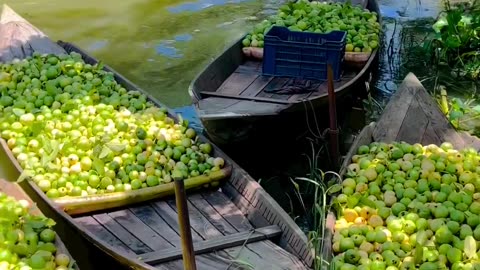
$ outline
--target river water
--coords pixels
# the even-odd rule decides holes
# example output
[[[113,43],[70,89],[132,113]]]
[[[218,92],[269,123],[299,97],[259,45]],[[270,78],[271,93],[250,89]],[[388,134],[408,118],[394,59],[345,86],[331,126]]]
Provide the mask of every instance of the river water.
[[[239,38],[254,24],[275,10],[284,1],[274,0],[253,1],[249,0],[165,0],[161,1],[145,0],[85,0],[81,1],[65,0],[0,0],[0,3],[7,3],[52,38],[72,42],[112,67],[168,106],[174,108],[192,122],[198,125],[187,91],[190,82],[210,61],[230,44]],[[379,67],[372,85],[372,98],[368,105],[371,109],[370,116],[373,121],[380,114],[382,107],[388,100],[407,72],[412,71],[427,83],[428,71],[432,69],[405,48],[428,32],[433,19],[442,8],[441,0],[379,0],[383,18],[384,38]],[[284,164],[274,161],[270,163],[258,162],[257,167],[269,168],[269,172],[253,175],[262,179],[262,185],[288,210],[294,208],[290,202],[293,195],[285,192],[285,181],[280,181],[272,164]],[[308,160],[298,155],[288,154],[283,161],[290,164],[292,160],[303,162]],[[257,148],[255,155],[265,156],[265,160],[271,160],[271,155]]]
[[[170,107],[184,107],[190,104],[187,88],[191,80],[201,69],[227,46],[240,37],[248,28],[278,7],[284,1],[272,0],[255,1],[249,0],[166,0],[162,1],[142,0],[85,0],[81,1],[63,0],[0,0],[0,2],[8,4],[54,39],[59,39],[75,43],[85,50],[108,64]],[[394,20],[401,24],[408,20],[436,16],[441,8],[440,0],[380,0],[382,15],[384,16],[387,42],[391,39],[392,34],[399,36],[399,30],[393,33]],[[397,75],[390,72],[382,72],[383,80],[389,80]],[[382,69],[389,70],[388,61],[382,61]]]

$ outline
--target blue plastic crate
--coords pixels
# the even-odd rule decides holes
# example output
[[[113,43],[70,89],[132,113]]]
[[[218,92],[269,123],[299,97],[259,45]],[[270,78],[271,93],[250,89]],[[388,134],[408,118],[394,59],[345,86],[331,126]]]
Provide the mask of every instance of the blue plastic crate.
[[[292,31],[285,27],[273,26],[266,34],[264,38],[263,75],[293,77],[318,80],[327,80],[327,65],[331,64],[334,74],[334,80],[339,80],[341,77],[346,41],[346,31],[333,31],[327,34]]]

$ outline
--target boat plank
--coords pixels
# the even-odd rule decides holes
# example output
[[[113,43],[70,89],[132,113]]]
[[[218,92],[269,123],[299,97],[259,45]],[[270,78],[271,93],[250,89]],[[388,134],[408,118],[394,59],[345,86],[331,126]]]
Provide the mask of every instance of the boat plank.
[[[173,247],[173,245],[167,241],[150,228],[128,210],[119,210],[107,214],[111,217],[121,225],[128,231],[133,235],[144,243],[153,250],[165,249],[166,248]]]
[[[41,31],[16,13],[9,7],[7,5],[3,5],[0,21],[2,25],[0,28],[0,36],[2,37],[0,40],[0,61],[6,62],[11,61],[16,58],[21,59],[28,57],[35,51],[42,53],[51,53],[60,54],[65,53],[65,50],[51,40]]]
[[[154,251],[138,239],[124,228],[106,213],[98,214],[92,216],[99,224],[103,226],[115,236],[122,242],[137,254],[145,253]]]
[[[277,94],[273,93],[270,97],[276,99],[284,100],[288,100],[293,101],[291,100],[289,99],[291,98],[292,94]],[[288,84],[290,80],[293,80],[293,78],[292,78],[284,84]],[[293,95],[295,95],[294,93]],[[292,100],[294,101],[296,100]]]
[[[98,221],[93,218],[89,216],[85,216],[81,217],[76,217],[74,220],[83,226],[97,237],[101,239],[110,245],[116,247],[121,251],[127,254],[131,255],[135,255],[135,252],[134,252],[110,232],[101,225]]]
[[[219,88],[217,91],[218,93],[234,95],[238,95],[251,85],[259,76],[258,74],[250,73],[242,73],[234,72]]]
[[[208,193],[204,193],[203,197],[222,217],[238,231],[250,230],[253,228],[250,223],[245,217],[242,213],[232,202],[232,201],[227,198],[226,195],[219,191]]]
[[[278,89],[280,89],[291,80],[291,78],[281,77],[274,77],[267,86],[265,86],[263,90],[257,93],[256,97],[267,98],[273,97],[274,93],[268,92],[265,91],[272,91]]]
[[[210,254],[205,254],[197,256],[195,258],[196,269],[199,270],[226,269],[225,270],[229,269],[233,270],[234,269],[243,269],[233,266],[231,261],[232,259],[226,254],[221,254],[224,256],[221,256],[217,253],[208,253]],[[183,260],[179,259],[165,263],[162,263],[154,266],[159,269],[170,270],[184,270]]]
[[[265,88],[274,78],[275,77],[269,76],[258,76],[253,83],[248,86],[244,91],[240,92],[240,95],[245,96],[255,96]]]
[[[373,134],[375,141],[392,142],[396,139],[401,126],[397,123],[402,123],[414,97],[414,94],[412,94],[413,88],[416,86],[409,81],[404,81],[398,89],[406,88],[404,91],[395,93],[385,108],[380,118],[375,127]],[[393,126],[392,123],[395,123]]]
[[[0,192],[2,192],[17,199],[18,200],[27,200],[32,207],[30,209],[30,213],[37,215],[43,215],[41,212],[32,200],[18,184],[17,182],[13,182],[0,178]]]
[[[203,91],[199,93],[205,96],[220,97],[222,97],[241,100],[247,100],[258,101],[274,103],[283,104],[291,104],[294,102],[289,102],[285,100],[274,99],[272,98],[261,97],[255,96],[257,97],[249,96],[242,96],[235,94],[229,94],[217,92],[205,91]]]
[[[162,217],[169,226],[179,235],[178,215],[177,214],[165,201],[159,201],[152,203],[152,205],[157,214]],[[203,239],[192,227],[191,232],[193,241],[202,241]]]
[[[225,249],[224,252],[228,254],[228,257],[232,257],[236,260],[245,262],[253,266],[253,269],[285,270],[304,269],[308,269],[294,256],[273,243],[269,240],[265,240],[260,242],[251,243],[244,246],[239,246]]]
[[[433,99],[425,89],[418,79],[412,74],[414,78],[411,78],[412,82],[419,88],[416,92],[415,99],[418,100],[420,105],[423,109],[425,114],[429,120],[435,132],[442,140],[451,142],[457,149],[462,149],[468,146],[459,134],[454,128],[447,120],[445,116],[441,111],[438,105],[434,103]],[[410,74],[409,73],[406,80],[407,80]]]
[[[308,92],[310,93],[305,93],[295,94],[291,95],[288,99],[290,101],[298,101],[305,100],[312,96],[318,96],[318,95],[327,93],[327,82],[325,81],[314,91]]]
[[[200,194],[195,194],[188,197],[188,199],[193,206],[201,213],[205,216],[208,221],[218,230],[223,234],[226,235],[232,234],[238,232],[235,228],[222,217]]]
[[[442,142],[436,133],[431,124],[432,123],[428,123],[428,124],[422,139],[419,143],[420,143],[423,145],[433,144],[440,145]]]
[[[215,97],[208,97],[210,98],[202,99],[200,102],[199,106],[202,110],[206,111],[210,111],[214,112],[218,110],[222,110],[227,108],[239,102],[240,102],[240,100],[230,99],[231,98]]]
[[[230,117],[235,118],[241,116],[247,117],[253,115],[257,116],[260,115],[268,116],[271,115],[275,115],[284,108],[284,105],[275,104],[270,103],[260,102],[245,100],[236,100],[239,101],[229,107],[224,109],[218,110],[209,110],[209,107],[205,110],[198,108],[197,113],[200,116],[204,119],[226,118]],[[240,129],[239,132],[243,132]]]
[[[421,141],[426,131],[427,127],[429,123],[429,120],[425,114],[419,103],[419,101],[414,99],[410,104],[404,119],[398,132],[396,139],[396,141],[400,140],[408,143],[413,144],[417,143]]]
[[[269,240],[265,240],[259,242],[251,243],[244,246],[237,246],[217,251],[212,253],[200,255],[195,257],[198,270],[225,269],[257,269],[280,270],[304,270],[309,269],[299,261],[299,259],[282,249]],[[161,269],[183,269],[182,259],[171,261],[167,263],[160,264],[155,266]]]
[[[245,73],[261,75],[262,71],[262,62],[246,61],[244,64],[240,65],[239,66],[235,71],[235,72],[240,73]]]
[[[209,239],[213,237],[217,237],[223,235],[208,219],[204,217],[202,213],[189,202],[187,202],[191,228],[201,235],[203,239]],[[175,201],[171,200],[166,201],[174,211],[178,213]]]
[[[144,223],[146,224],[153,230],[174,246],[176,247],[180,246],[180,238],[176,231],[171,228],[170,225],[165,222],[162,217],[158,215],[152,207],[148,205],[141,205],[143,206],[131,207],[130,210],[131,212]]]
[[[199,255],[231,247],[241,246],[248,243],[251,243],[268,239],[278,236],[282,233],[281,229],[278,226],[274,225],[268,227],[260,228],[253,231],[247,231],[241,232],[231,235],[218,237],[204,241],[193,243],[194,251],[196,255]],[[176,247],[178,248],[173,248],[142,254],[142,261],[143,261],[149,264],[155,264],[180,259],[182,258],[182,247]]]
[[[230,183],[226,183],[222,188],[231,198],[232,201],[236,206],[247,218],[255,227],[263,227],[271,225],[268,221],[262,214],[259,209],[253,207],[250,201],[249,201],[239,193],[239,191]]]
[[[232,113],[248,115],[272,115],[276,114],[282,110],[285,106],[281,104],[270,103],[251,101],[243,101],[245,102],[240,102],[232,105],[225,110]]]

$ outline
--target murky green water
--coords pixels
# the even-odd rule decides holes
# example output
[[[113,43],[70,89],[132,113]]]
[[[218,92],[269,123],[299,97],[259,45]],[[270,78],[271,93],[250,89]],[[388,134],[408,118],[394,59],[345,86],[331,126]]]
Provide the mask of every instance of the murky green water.
[[[250,17],[268,10],[269,3],[265,1],[227,0],[203,0],[191,1],[165,0],[161,1],[133,0],[85,0],[81,1],[53,0],[4,0],[0,3],[7,3],[19,13],[54,39],[59,39],[75,43],[96,57],[107,63],[169,106],[174,107],[190,104],[187,88],[192,79],[214,56],[218,54],[229,44],[240,37],[249,26],[253,24]]]
[[[261,18],[283,2],[274,0],[253,1],[249,0],[195,0],[191,1],[179,0],[152,1],[146,0],[91,0],[77,1],[55,0],[0,0],[0,3],[7,3],[54,39],[60,39],[74,43],[108,64],[171,107],[187,106],[190,102],[187,90],[189,83],[200,70],[226,47],[237,39],[255,22],[254,17]],[[435,0],[422,1],[418,0],[395,1],[391,0],[380,0],[382,14],[385,18],[385,27],[386,47],[398,48],[401,26],[412,19],[436,16],[441,8],[441,1]],[[390,96],[393,87],[387,87],[397,80],[398,75],[394,71],[394,62],[388,60],[392,54],[386,53],[381,64],[379,87],[384,95]],[[396,20],[397,27],[393,26]]]

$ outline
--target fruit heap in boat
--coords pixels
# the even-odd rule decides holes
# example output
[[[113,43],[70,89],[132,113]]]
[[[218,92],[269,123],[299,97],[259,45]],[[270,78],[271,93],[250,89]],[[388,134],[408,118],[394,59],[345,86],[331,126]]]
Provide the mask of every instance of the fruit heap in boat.
[[[224,165],[224,159],[212,157],[212,146],[207,143],[201,143],[193,129],[189,128],[187,122],[182,120],[177,123],[167,115],[167,109],[157,107],[143,94],[137,91],[128,91],[115,81],[113,73],[104,71],[101,63],[92,66],[84,62],[80,54],[73,52],[65,55],[41,55],[36,53],[31,58],[0,64],[0,130],[1,134],[24,171],[23,176],[28,176],[51,198],[70,196],[82,196],[134,190],[161,185],[170,182],[176,177],[189,178],[220,170]]]
[[[480,269],[480,156],[475,149],[454,150],[450,143],[444,143],[439,147],[435,145],[422,146],[418,144],[396,143],[391,144],[373,143],[359,147],[358,154],[354,155],[343,183],[343,191],[334,199],[339,211],[333,239],[333,250],[336,255],[333,260],[336,269],[346,270],[351,269],[389,270],[402,269],[418,269],[422,270],[439,269]]]
[[[29,213],[28,202],[24,200],[17,201],[12,197],[0,192],[0,269],[5,270],[33,270],[37,269],[50,270],[67,270],[72,269],[74,263],[69,256],[58,251],[55,243],[56,233],[51,228],[56,223],[52,220],[42,216],[36,216]]]
[[[291,2],[280,7],[277,14],[269,16],[268,18],[255,25],[253,30],[248,33],[242,42],[244,47],[254,47],[263,48],[264,42],[264,35],[269,31],[272,26],[279,26],[288,27],[289,30],[294,31],[321,33],[328,33],[335,30],[347,31],[346,52],[360,52],[369,53],[378,47],[379,41],[380,26],[377,13],[346,3],[337,3],[301,0],[296,2]]]

